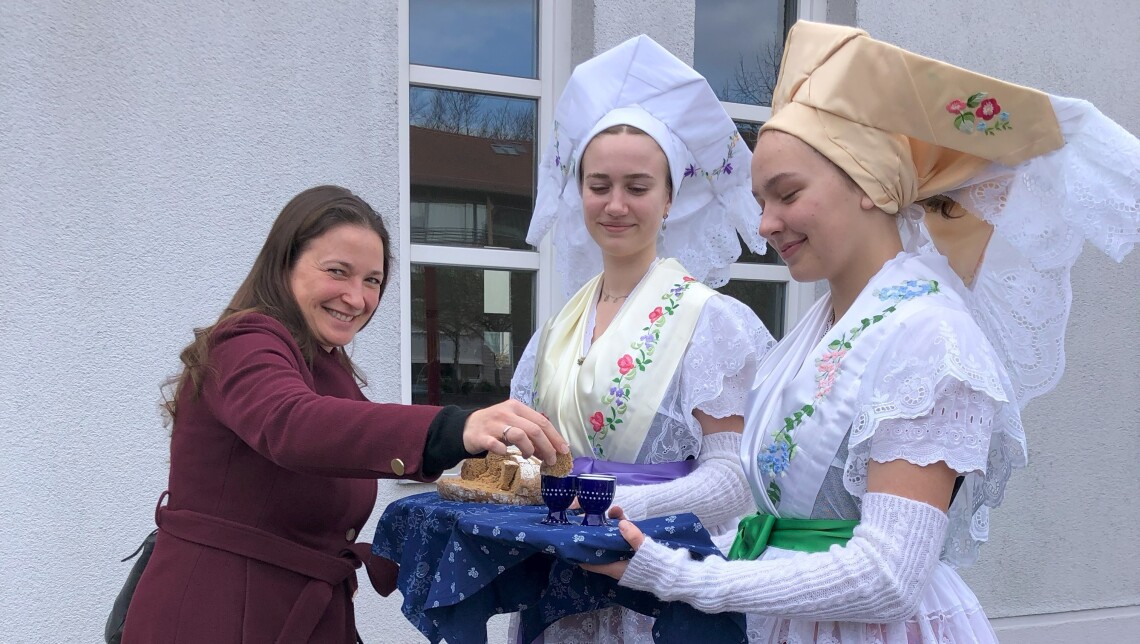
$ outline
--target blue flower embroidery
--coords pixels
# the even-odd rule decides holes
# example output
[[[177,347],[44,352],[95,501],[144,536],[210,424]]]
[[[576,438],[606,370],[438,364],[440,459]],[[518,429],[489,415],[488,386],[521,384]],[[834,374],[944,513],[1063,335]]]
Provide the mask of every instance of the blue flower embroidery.
[[[899,301],[907,300],[934,292],[937,292],[937,286],[935,282],[927,280],[908,280],[901,284],[877,290],[873,293],[882,301],[894,300]]]
[[[789,464],[789,448],[786,442],[776,440],[768,445],[765,451],[761,452],[757,458],[758,463],[761,469],[770,477],[782,474],[787,471]]]

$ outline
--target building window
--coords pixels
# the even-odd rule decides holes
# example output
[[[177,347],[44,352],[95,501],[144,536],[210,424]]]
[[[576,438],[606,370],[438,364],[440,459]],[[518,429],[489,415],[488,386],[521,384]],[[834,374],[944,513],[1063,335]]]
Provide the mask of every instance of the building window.
[[[536,100],[457,90],[413,86],[410,90],[409,137],[411,212],[411,244],[424,244],[529,249],[525,239],[534,203],[535,179]]]
[[[707,78],[750,149],[754,148],[761,124],[771,116],[770,104],[778,73],[786,32],[798,18],[823,18],[812,15],[819,10],[811,0],[697,0],[696,5],[694,54],[694,67]],[[740,258],[730,270],[730,282],[718,290],[740,300],[752,308],[776,338],[782,338],[814,298],[813,286],[793,283],[787,268],[771,247],[762,255],[745,248]]]
[[[552,125],[555,99],[570,71],[572,3],[561,0],[497,0],[491,4],[460,0],[400,0],[401,73],[401,219],[399,244],[403,382],[404,402],[482,407],[508,398],[515,365],[531,336],[560,305],[559,284],[547,242],[537,249],[524,240],[533,213],[537,162]],[[782,42],[788,15],[810,17],[823,0],[697,0],[694,65],[709,78],[750,146],[770,112],[765,94],[743,91],[764,78],[753,75],[755,63],[776,55],[769,45]],[[771,251],[762,255],[746,252],[730,271],[731,281],[720,290],[750,305],[778,338],[812,302],[810,288],[791,283],[787,269]],[[733,85],[733,66],[740,69],[740,82]],[[756,25],[754,30],[741,30],[739,25]]]
[[[695,28],[694,66],[708,81],[721,100],[728,103],[756,106],[770,106],[782,53],[783,42],[787,31],[798,15],[798,0],[697,0],[696,5]]]
[[[413,403],[481,407],[508,399],[514,366],[536,328],[540,311],[542,257],[525,239],[535,203],[536,150],[544,130],[546,99],[553,91],[551,38],[555,0],[499,0],[491,4],[460,0],[404,0],[408,76],[402,99],[405,196],[401,231],[402,297],[407,306],[402,362],[407,370],[405,399]]]
[[[536,0],[497,0],[493,2],[473,2],[469,0],[409,0],[409,64],[524,78],[538,78],[539,4]]]

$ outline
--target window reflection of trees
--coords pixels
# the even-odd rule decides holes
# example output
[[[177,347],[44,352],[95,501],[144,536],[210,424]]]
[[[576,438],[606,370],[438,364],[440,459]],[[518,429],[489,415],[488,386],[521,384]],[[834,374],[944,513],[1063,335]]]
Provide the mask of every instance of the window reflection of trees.
[[[731,80],[725,82],[719,94],[723,101],[753,105],[771,105],[782,55],[782,44],[769,43],[762,52],[754,53],[750,58],[740,54]]]
[[[412,126],[500,141],[533,141],[535,137],[535,112],[533,102],[462,91],[412,87],[410,99],[410,122]]]
[[[411,242],[421,244],[530,249],[525,239],[533,207],[534,183],[535,101],[462,91],[413,87],[411,94],[410,160],[411,164]]]
[[[455,404],[467,407],[482,406],[508,398],[514,365],[534,330],[534,273],[527,272],[458,267],[415,265],[412,271],[411,300],[413,402],[421,404]],[[498,282],[506,285],[506,292],[490,293],[491,299],[510,301],[504,311],[488,310],[486,289],[495,287]],[[488,272],[503,275],[503,280],[488,279]]]

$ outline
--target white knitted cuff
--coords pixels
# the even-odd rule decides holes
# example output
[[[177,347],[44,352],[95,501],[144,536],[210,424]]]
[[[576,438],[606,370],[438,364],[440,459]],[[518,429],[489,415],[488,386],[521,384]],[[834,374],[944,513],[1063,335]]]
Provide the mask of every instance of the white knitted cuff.
[[[691,559],[687,551],[670,549],[647,539],[630,562],[619,584],[632,588],[650,591],[663,599],[685,601],[706,612],[738,611],[772,616],[879,623],[902,620],[913,613],[936,565],[948,517],[936,508],[920,502],[888,494],[868,493],[863,497],[863,517],[846,546],[832,546],[829,551],[782,559],[730,562],[713,556],[699,562]]]
[[[669,482],[638,486],[618,486],[613,503],[621,507],[629,519],[636,520],[684,512],[694,512],[710,530],[727,523],[734,523],[741,516],[754,511],[754,502],[739,463],[739,454],[742,437],[738,432],[718,432],[703,436],[701,449],[695,469],[684,477]]]

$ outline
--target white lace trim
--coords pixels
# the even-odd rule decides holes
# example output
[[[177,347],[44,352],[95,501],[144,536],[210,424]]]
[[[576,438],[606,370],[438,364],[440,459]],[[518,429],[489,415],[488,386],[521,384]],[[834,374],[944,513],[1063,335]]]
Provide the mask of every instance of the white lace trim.
[[[880,421],[869,449],[869,458],[880,463],[901,459],[922,466],[941,461],[959,473],[984,472],[987,464],[988,447],[995,415],[1001,404],[985,394],[972,389],[970,385],[952,377],[946,377],[935,387],[933,409],[927,414],[914,419],[890,418]]]
[[[699,455],[703,430],[691,413],[697,408],[717,418],[742,414],[758,365],[775,341],[754,312],[742,303],[730,297],[716,294],[705,304],[680,368],[673,376],[649,430],[638,461],[648,463],[672,462]],[[511,397],[533,407],[534,397],[533,385],[538,338],[535,333],[521,356],[511,382]]]
[[[844,470],[844,488],[858,499],[866,493],[867,461],[885,462],[901,458],[921,466],[942,460],[966,478],[948,513],[950,521],[941,557],[953,566],[966,566],[975,561],[979,545],[988,539],[988,510],[1000,504],[1012,469],[1026,465],[1026,446],[1019,411],[1013,403],[1012,387],[987,340],[962,311],[932,309],[913,319],[907,329],[885,347],[864,373],[860,399],[865,401],[852,427]]]
[[[1018,404],[1023,408],[1028,401],[1053,389],[1064,370],[1064,335],[1071,306],[1070,271],[1087,240],[1118,262],[1140,241],[1140,142],[1086,101],[1052,96],[1052,103],[1066,144],[1062,148],[1012,167],[995,165],[948,195],[995,227],[995,234],[973,285],[969,306],[979,324],[997,350],[1010,375]],[[911,249],[933,251],[927,240],[921,239]]]
[[[700,455],[704,432],[691,413],[698,408],[715,418],[742,414],[759,362],[776,342],[754,312],[738,300],[719,294],[709,299],[702,311],[680,368],[674,375],[652,424],[637,461],[649,463],[673,462]],[[599,611],[567,617],[550,626],[544,634],[548,642],[580,643],[607,641],[648,644],[653,641],[651,633],[652,619],[618,606]],[[517,365],[511,385],[511,396],[533,407],[533,384],[539,333],[530,340]],[[735,526],[708,526],[715,534]],[[517,618],[512,617],[512,629],[517,629]]]
[[[741,302],[728,296],[719,295],[713,297],[705,307],[685,356],[681,377],[680,389],[687,393],[684,397],[690,410],[698,409],[716,418],[742,414],[760,361],[777,342],[754,312]]]

